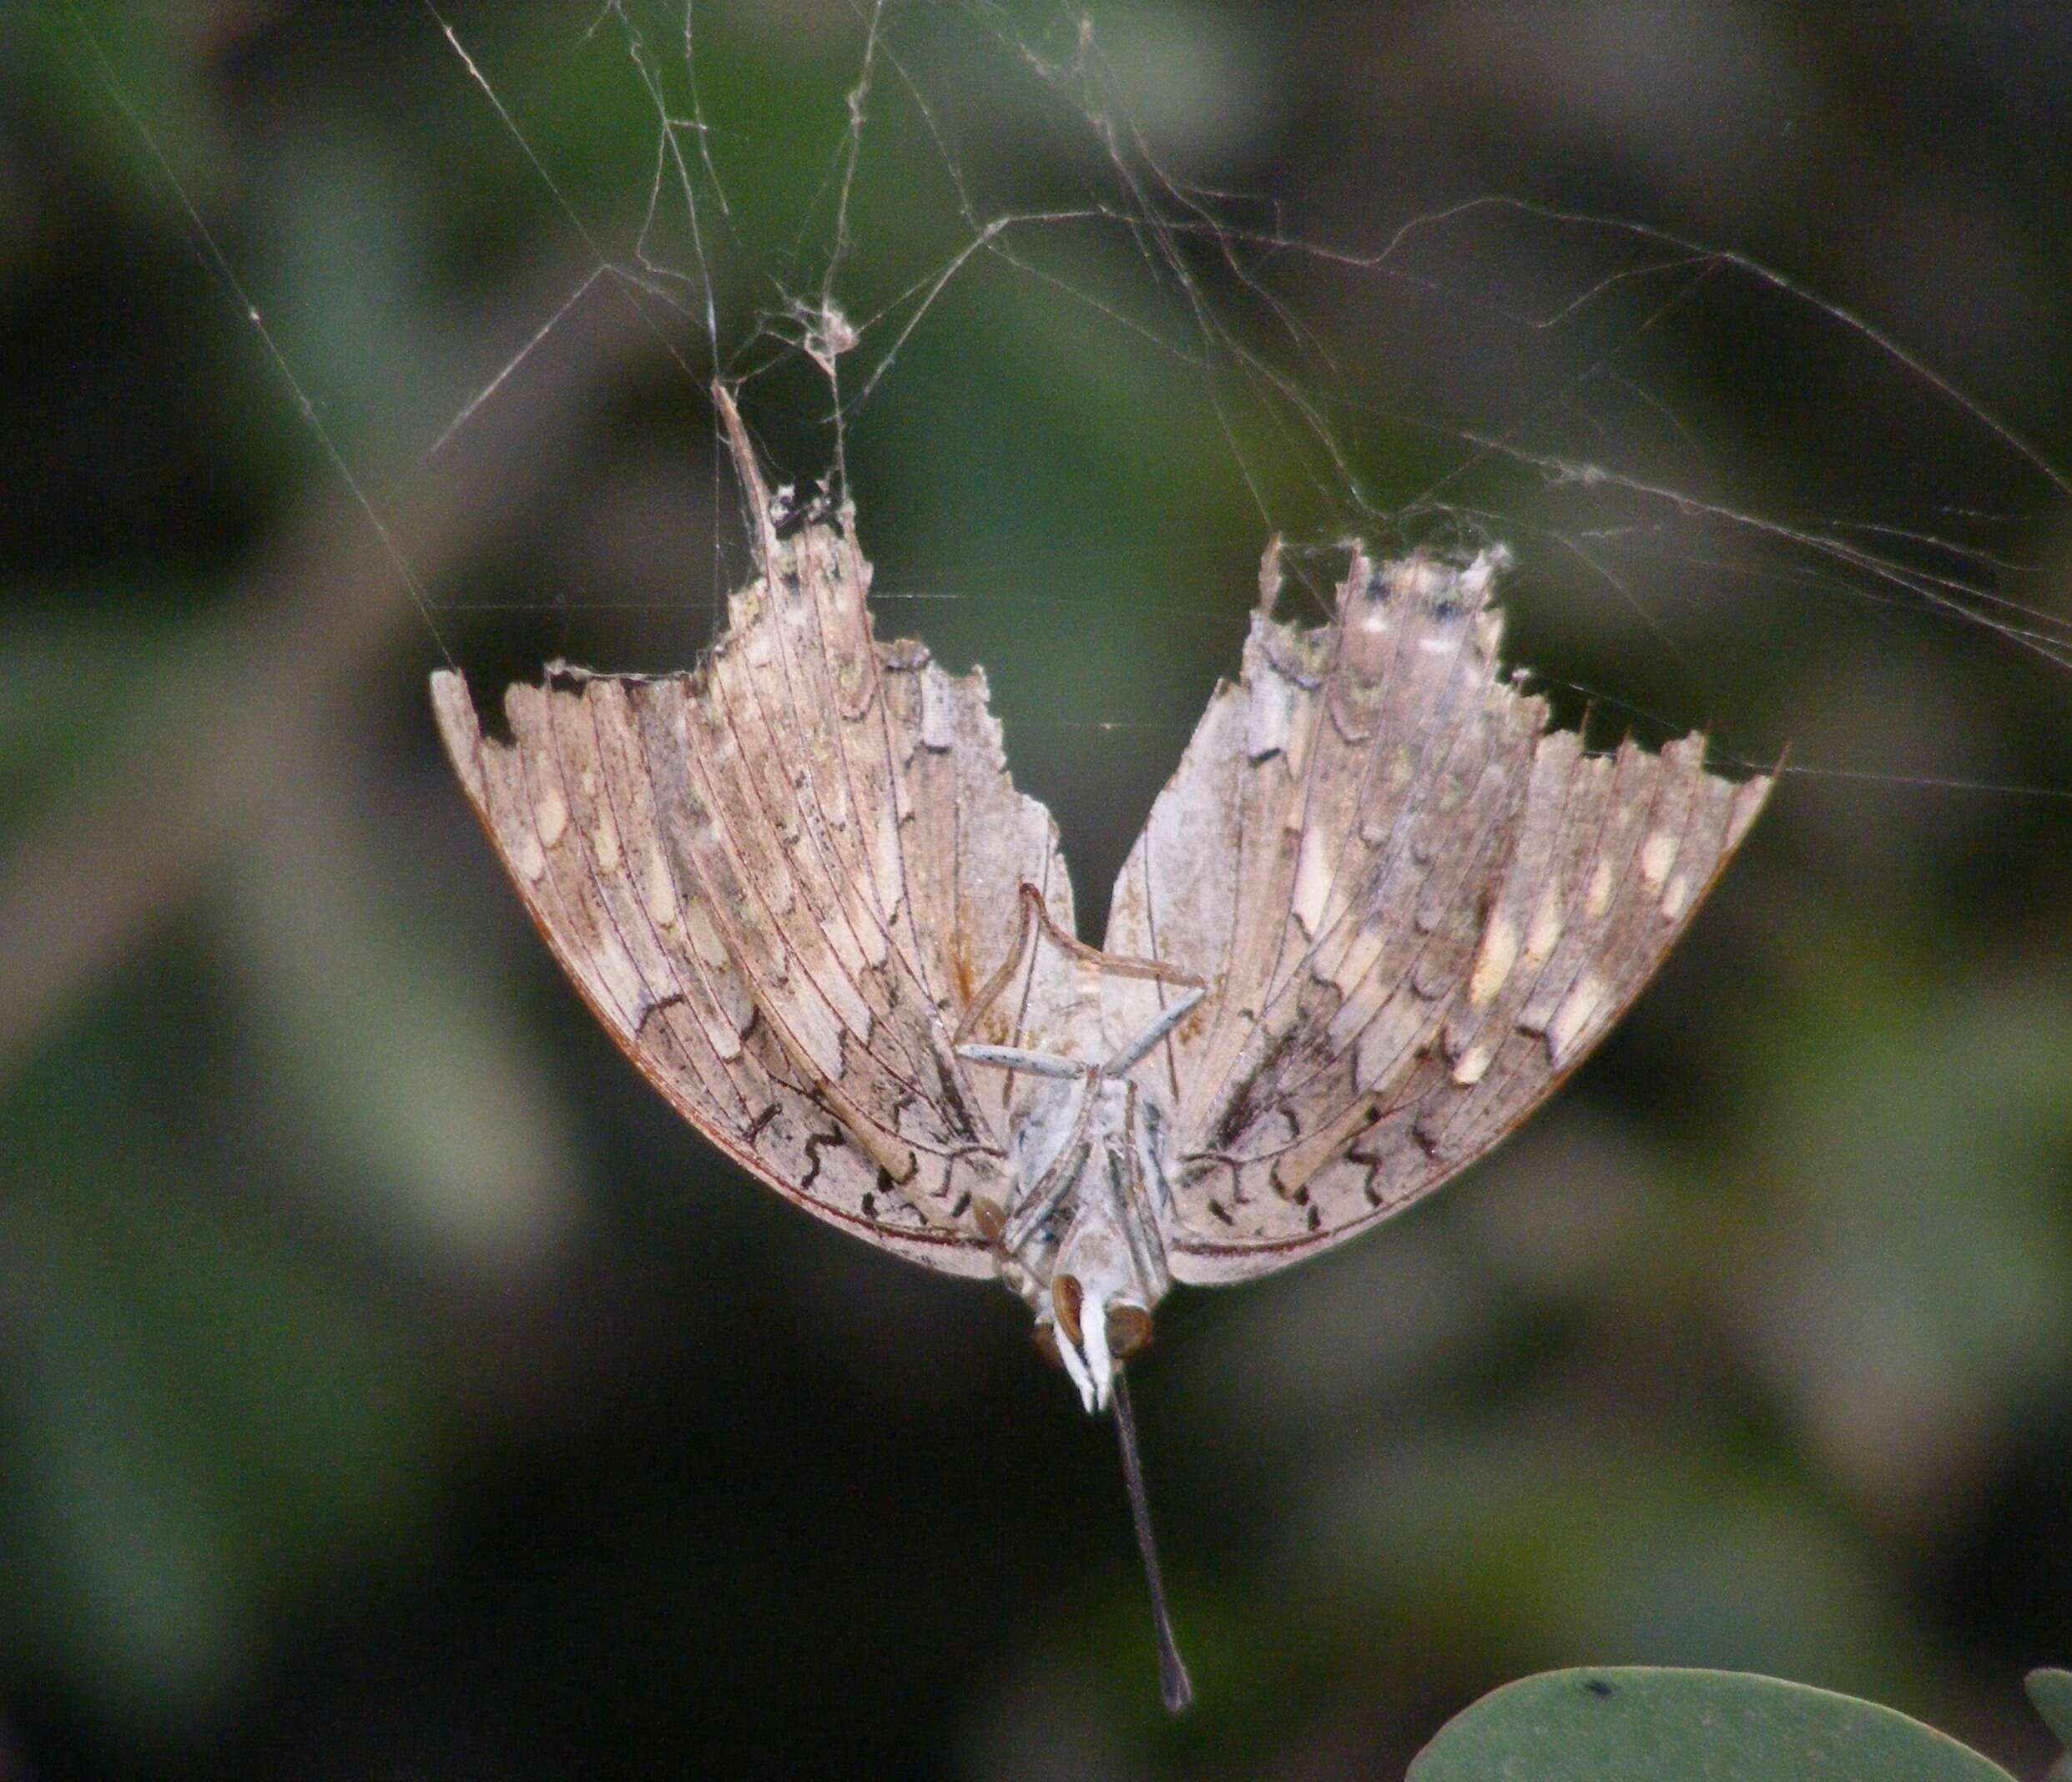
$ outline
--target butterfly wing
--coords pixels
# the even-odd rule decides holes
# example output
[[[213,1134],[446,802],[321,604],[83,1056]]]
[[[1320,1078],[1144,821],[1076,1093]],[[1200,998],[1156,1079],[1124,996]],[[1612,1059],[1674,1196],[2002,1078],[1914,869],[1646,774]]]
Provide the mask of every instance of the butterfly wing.
[[[1021,882],[1039,885],[1056,920],[1071,924],[1070,889],[1047,812],[1012,789],[981,677],[950,677],[915,643],[875,644],[865,602],[870,574],[844,519],[777,539],[758,481],[750,500],[762,531],[762,574],[732,600],[726,633],[689,674],[624,678],[562,671],[505,695],[509,741],[486,737],[459,676],[435,676],[434,704],[450,756],[530,913],[587,1001],[628,1055],[684,1117],[737,1162],[813,1212],[887,1248],[954,1274],[993,1272],[973,1205],[1010,1199],[998,1109],[981,1100],[950,1043],[969,998],[1015,944]],[[1056,959],[1033,957],[1011,992],[989,1009],[976,1031],[992,1045],[1056,1045],[1081,1017],[1072,974]]]
[[[1115,952],[1149,953],[1210,980],[1212,994],[1165,1049],[1182,1137],[1173,1275],[1193,1282],[1243,1279],[1341,1241],[1446,1180],[1496,1143],[1582,1059],[1652,974],[1763,801],[1767,779],[1736,784],[1705,771],[1703,738],[1691,736],[1654,754],[1628,741],[1612,756],[1587,756],[1573,732],[1547,732],[1545,704],[1512,687],[1498,665],[1499,617],[1488,602],[1501,560],[1486,556],[1463,570],[1420,556],[1378,568],[1356,558],[1331,626],[1309,632],[1256,614],[1239,682],[1220,688],[1117,881],[1107,945]],[[1149,1019],[1162,988],[1118,979],[1104,987],[1110,1036]]]

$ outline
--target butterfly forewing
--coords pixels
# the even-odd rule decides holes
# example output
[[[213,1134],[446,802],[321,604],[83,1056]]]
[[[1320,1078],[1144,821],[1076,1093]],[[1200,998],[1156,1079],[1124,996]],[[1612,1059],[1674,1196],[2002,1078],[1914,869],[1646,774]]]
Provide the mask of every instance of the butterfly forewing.
[[[976,1198],[1010,1201],[999,1102],[981,1103],[950,1041],[970,998],[1014,944],[1021,882],[1042,887],[1054,919],[1070,929],[1071,895],[1048,813],[1011,788],[981,677],[949,677],[917,644],[875,645],[864,603],[868,576],[844,519],[766,541],[763,575],[733,600],[727,633],[698,670],[668,677],[613,677],[564,672],[506,694],[509,742],[485,737],[459,677],[435,677],[435,708],[456,768],[535,919],[598,1017],[681,1113],[729,1155],[808,1209],[886,1247],[952,1273],[990,1275],[994,1263],[970,1212]],[[1071,1045],[1084,1007],[1069,963],[1037,951],[975,1029],[991,1044]]]
[[[1572,732],[1545,733],[1545,704],[1513,688],[1497,662],[1498,617],[1488,602],[1500,560],[1486,557],[1462,571],[1418,556],[1378,569],[1356,558],[1331,626],[1311,632],[1257,615],[1239,683],[1220,689],[1117,882],[1107,945],[1116,952],[1149,952],[1209,979],[1215,993],[1176,1033],[1163,1064],[1180,1110],[1180,1172],[1171,1265],[1176,1279],[1207,1282],[1260,1273],[1347,1236],[1445,1180],[1502,1138],[1587,1051],[1653,972],[1762,800],[1767,780],[1737,785],[1704,771],[1702,739],[1691,737],[1656,756],[1629,742],[1611,757],[1586,757]],[[1117,980],[1104,987],[1111,1033],[1146,1018],[1160,987]]]

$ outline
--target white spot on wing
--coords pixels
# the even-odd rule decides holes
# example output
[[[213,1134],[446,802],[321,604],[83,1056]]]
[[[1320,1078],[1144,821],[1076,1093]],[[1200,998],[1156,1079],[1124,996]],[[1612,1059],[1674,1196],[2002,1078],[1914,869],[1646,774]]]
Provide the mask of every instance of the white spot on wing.
[[[542,760],[537,770],[545,786],[536,803],[535,816],[539,840],[547,847],[553,846],[565,831],[568,816],[567,806],[558,785],[547,776],[552,772],[552,766]]]
[[[741,1055],[743,1050],[739,1032],[721,1011],[714,1010],[703,1014],[700,1026],[709,1045],[722,1060],[731,1062]]]
[[[1332,978],[1343,994],[1351,997],[1374,965],[1383,951],[1385,938],[1380,928],[1371,921],[1362,925],[1353,936]]]
[[[1308,934],[1313,938],[1322,927],[1333,877],[1328,838],[1321,828],[1313,828],[1304,834],[1292,902],[1294,912]]]
[[[896,824],[889,813],[878,824],[872,858],[879,908],[888,924],[899,910],[905,891],[904,863]]]
[[[829,1081],[839,1080],[844,1070],[839,1022],[816,997],[794,994],[772,1010],[784,1026],[794,1050]]]
[[[1586,971],[1564,998],[1548,1027],[1546,1039],[1550,1057],[1557,1067],[1565,1061],[1580,1038],[1594,1019],[1606,996],[1608,985],[1595,971]]]
[[[1736,793],[1730,812],[1724,849],[1728,852],[1738,846],[1767,796],[1771,783],[1767,778],[1756,778],[1745,783]]]
[[[1516,929],[1507,914],[1500,909],[1490,918],[1476,957],[1469,984],[1469,999],[1473,1007],[1485,1007],[1493,999],[1510,974],[1517,956],[1518,938]]]
[[[673,872],[658,840],[652,843],[648,851],[642,888],[643,902],[649,916],[658,927],[667,928],[676,923],[678,914],[678,905]]]
[[[724,945],[704,911],[694,902],[683,907],[684,929],[694,951],[707,968],[716,969],[727,964],[728,956]]]
[[[1452,1081],[1461,1086],[1471,1086],[1482,1080],[1493,1060],[1493,1050],[1488,1045],[1478,1044],[1468,1049],[1455,1063],[1452,1073]]]
[[[1609,906],[1613,889],[1613,875],[1610,862],[1601,857],[1593,869],[1586,899],[1586,912],[1591,918],[1601,916]]]

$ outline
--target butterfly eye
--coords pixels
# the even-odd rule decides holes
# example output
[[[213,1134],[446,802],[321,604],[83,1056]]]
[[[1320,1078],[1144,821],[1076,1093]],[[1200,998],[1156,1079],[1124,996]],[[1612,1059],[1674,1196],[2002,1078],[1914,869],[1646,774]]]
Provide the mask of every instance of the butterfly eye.
[[[1076,1349],[1082,1346],[1082,1339],[1080,1316],[1082,1298],[1081,1286],[1077,1278],[1069,1273],[1055,1276],[1051,1284],[1054,1313],[1056,1324]]]
[[[1151,1342],[1154,1329],[1151,1312],[1140,1306],[1126,1303],[1116,1303],[1107,1308],[1107,1331],[1110,1352],[1117,1361],[1126,1361],[1139,1352]]]
[[[974,1198],[970,1211],[973,1222],[988,1243],[998,1243],[1005,1229],[1006,1218],[1005,1211],[997,1202],[986,1196],[980,1196]]]

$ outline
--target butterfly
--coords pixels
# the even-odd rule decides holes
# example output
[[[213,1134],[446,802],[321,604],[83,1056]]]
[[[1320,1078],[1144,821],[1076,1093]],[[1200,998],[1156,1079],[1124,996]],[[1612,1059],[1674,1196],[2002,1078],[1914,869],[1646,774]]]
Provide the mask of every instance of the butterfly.
[[[1011,782],[982,670],[951,676],[916,642],[875,640],[853,509],[783,515],[724,389],[717,396],[744,496],[757,573],[730,601],[726,629],[696,668],[664,676],[614,676],[552,664],[542,684],[507,689],[504,737],[487,736],[459,674],[433,676],[433,707],[451,763],[528,910],[592,1013],[680,1114],[733,1160],[804,1210],[881,1248],[948,1274],[999,1279],[1031,1306],[1039,1346],[1061,1364],[1090,1412],[1114,1408],[1156,1607],[1167,1704],[1188,1696],[1159,1586],[1122,1364],[1143,1347],[1169,1286],[1240,1281],[1329,1250],[1414,1201],[1496,1145],[1587,1054],[1653,974],[1758,812],[1772,782],[1709,773],[1703,737],[1591,754],[1499,664],[1500,549],[1454,563],[1426,553],[1379,563],[1354,549],[1329,623],[1310,629],[1277,617],[1278,546],[1268,548],[1239,679],[1220,686],[1120,873],[1102,948],[1080,941],[1055,822]]]

